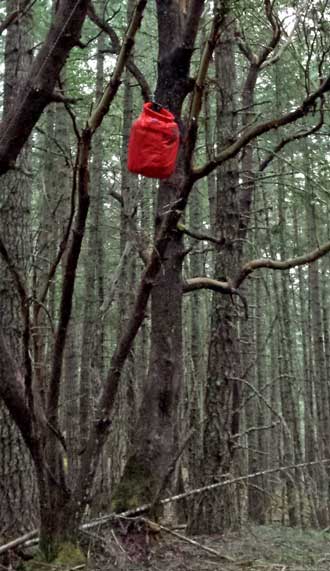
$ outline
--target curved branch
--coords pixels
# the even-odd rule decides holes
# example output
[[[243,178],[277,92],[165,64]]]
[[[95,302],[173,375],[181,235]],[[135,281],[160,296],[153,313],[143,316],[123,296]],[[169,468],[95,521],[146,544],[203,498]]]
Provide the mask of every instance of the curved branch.
[[[214,243],[218,245],[219,246],[223,246],[225,243],[225,239],[223,238],[218,239],[215,237],[206,233],[201,233],[197,231],[189,229],[183,224],[182,223],[178,223],[177,228],[179,231],[197,240],[206,241]]]
[[[304,255],[282,261],[267,259],[258,259],[247,262],[241,269],[232,284],[235,289],[239,287],[246,278],[253,272],[258,269],[263,268],[283,271],[295,267],[312,263],[330,252],[330,240],[320,247]]]
[[[221,281],[206,277],[198,277],[194,278],[190,278],[184,281],[182,289],[183,294],[202,289],[207,289],[224,294],[230,295],[231,297],[236,296],[240,298],[242,302],[244,308],[245,318],[248,319],[248,304],[246,299],[238,289],[234,287],[230,280],[226,281]]]
[[[326,93],[330,91],[330,75],[322,83],[319,88],[307,97],[304,100],[295,110],[279,117],[244,129],[240,136],[231,144],[222,150],[220,154],[212,160],[201,167],[193,169],[192,175],[194,182],[206,176],[221,164],[237,155],[240,150],[253,140],[265,133],[270,131],[292,123],[305,116],[314,105],[318,99],[322,97]]]
[[[283,271],[295,267],[312,263],[330,252],[330,240],[320,247],[304,255],[281,261],[269,259],[256,259],[248,262],[243,266],[234,280],[221,281],[205,277],[201,277],[191,278],[184,281],[182,290],[183,294],[202,289],[209,289],[223,294],[236,295],[242,300],[246,313],[247,311],[247,304],[246,300],[238,290],[240,286],[247,277],[256,270],[263,268]]]
[[[194,278],[189,278],[184,281],[182,290],[184,294],[194,291],[202,289],[207,289],[218,292],[223,294],[227,294],[232,295],[237,293],[236,289],[232,287],[231,283],[228,281],[221,281],[206,277],[196,277]]]

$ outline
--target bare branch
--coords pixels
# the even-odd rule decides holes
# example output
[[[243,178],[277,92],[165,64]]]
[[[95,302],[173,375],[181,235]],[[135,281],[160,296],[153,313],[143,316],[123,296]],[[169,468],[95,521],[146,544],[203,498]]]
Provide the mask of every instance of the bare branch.
[[[114,190],[110,190],[110,196],[114,197],[121,206],[123,210],[123,214],[127,221],[131,238],[135,242],[140,258],[145,266],[146,266],[149,260],[149,253],[148,248],[149,240],[147,235],[142,230],[137,228],[135,219],[134,214],[126,214],[124,210],[124,203],[122,195]]]
[[[230,485],[250,480],[265,475],[279,473],[284,473],[289,471],[307,467],[314,465],[330,464],[330,459],[325,459],[323,460],[318,460],[296,464],[289,465],[272,468],[249,474],[235,478],[230,478],[208,485],[166,498],[160,501],[160,505],[165,505],[179,501],[186,498],[192,497]],[[147,512],[152,505],[149,503],[126,511],[119,514],[108,514],[82,526],[83,529],[88,529],[107,522],[119,516],[122,517],[129,517],[138,515]]]
[[[62,369],[63,355],[66,339],[68,325],[71,315],[72,301],[77,267],[83,238],[84,234],[90,199],[88,193],[88,163],[91,134],[90,130],[86,129],[83,133],[79,146],[79,165],[78,170],[79,176],[78,193],[79,199],[77,216],[71,244],[68,253],[64,275],[59,315],[59,322],[55,339],[52,368],[48,393],[47,412],[47,418],[53,427],[57,428],[57,420],[59,396],[59,391]]]
[[[69,104],[75,104],[79,102],[80,98],[75,98],[65,97],[63,94],[56,90],[55,89],[53,93],[50,97],[50,102],[60,103]]]
[[[118,36],[116,32],[112,26],[108,23],[104,21],[98,16],[91,1],[88,8],[88,17],[103,31],[109,36],[112,43],[113,51],[114,53],[119,54],[120,50],[120,41]],[[144,75],[132,60],[131,58],[128,58],[126,65],[127,68],[135,78],[140,86],[142,95],[145,101],[149,101],[151,98],[151,90],[149,85]],[[106,53],[106,50],[103,51]]]
[[[321,109],[320,120],[316,125],[309,129],[300,132],[294,133],[286,138],[281,140],[275,147],[272,151],[270,151],[266,157],[261,163],[258,170],[261,172],[265,170],[271,162],[285,146],[293,141],[296,141],[307,137],[316,132],[323,126],[324,122],[324,115]]]
[[[330,242],[327,242],[320,247],[304,255],[282,261],[267,259],[257,259],[246,263],[240,270],[238,275],[233,282],[233,287],[238,288],[247,277],[253,272],[258,269],[263,268],[283,271],[292,268],[312,263],[320,258],[330,252]]]
[[[132,242],[127,241],[125,245],[124,249],[118,264],[115,270],[112,274],[111,282],[107,286],[107,294],[99,310],[99,319],[103,320],[106,314],[109,310],[113,302],[118,285],[118,282],[121,276],[123,268],[126,264],[129,256],[132,250]]]
[[[252,65],[256,65],[257,63],[257,55],[253,52],[251,48],[243,38],[240,32],[236,32],[235,34],[236,42],[241,52],[248,60]]]
[[[121,75],[129,57],[134,44],[134,38],[136,33],[140,26],[147,0],[139,0],[137,3],[132,16],[131,21],[125,36],[123,43],[119,52],[115,68],[110,81],[102,97],[95,110],[90,117],[88,121],[88,126],[93,133],[98,128],[107,112],[112,101],[115,96],[120,85],[120,81]]]
[[[224,294],[234,295],[238,292],[231,285],[229,281],[221,281],[206,277],[196,277],[185,280],[183,284],[183,293],[190,293],[190,292],[202,289],[207,289]]]
[[[204,241],[208,241],[213,243],[219,246],[223,246],[225,243],[225,239],[223,238],[218,239],[215,237],[206,233],[197,232],[197,231],[189,229],[184,225],[184,224],[180,223],[177,226],[178,230],[183,233],[197,240]]]
[[[198,277],[194,278],[189,278],[183,282],[182,290],[184,294],[194,291],[202,289],[207,289],[224,294],[230,295],[233,301],[233,296],[237,296],[241,299],[244,309],[245,314],[245,318],[248,319],[248,304],[246,299],[241,292],[239,292],[237,288],[233,287],[232,283],[229,281],[224,282],[216,280],[211,278],[203,277]]]
[[[194,89],[189,116],[189,122],[197,121],[200,113],[205,82],[210,61],[217,42],[219,31],[221,24],[224,20],[224,10],[218,10],[214,17],[210,34],[205,44],[195,82]],[[194,5],[194,2],[190,3]]]
[[[260,53],[257,58],[257,67],[260,68],[262,64],[266,61],[268,57],[272,52],[278,43],[281,37],[281,32],[278,21],[274,13],[273,8],[273,3],[269,0],[264,0],[265,11],[267,18],[271,25],[272,29],[272,36],[269,42]]]
[[[326,93],[330,91],[330,75],[322,83],[318,89],[304,99],[301,105],[297,107],[294,111],[290,112],[279,117],[247,128],[243,130],[238,138],[231,144],[223,149],[218,156],[203,166],[194,169],[192,174],[194,182],[206,176],[220,165],[229,159],[237,155],[240,150],[253,140],[265,133],[270,131],[292,123],[305,116],[319,99]]]
[[[38,533],[38,530],[33,530],[16,539],[11,541],[6,544],[0,546],[0,554],[4,553],[9,550],[14,548],[25,543],[29,540],[36,537]]]
[[[1,237],[0,240],[0,254],[7,266],[14,280],[15,285],[21,301],[21,304],[24,305],[27,303],[28,297],[27,293],[27,289],[24,283],[23,279],[20,274],[14,263],[10,257],[6,247]]]
[[[263,48],[259,54],[254,53],[251,48],[243,38],[239,31],[235,35],[239,49],[248,60],[253,68],[255,68],[255,72],[259,69],[261,69],[264,63],[277,45],[281,37],[281,32],[279,24],[273,10],[273,4],[268,0],[264,0],[265,11],[267,18],[271,25],[272,29],[272,36],[267,45]]]
[[[62,240],[60,244],[58,252],[54,261],[51,266],[42,292],[35,313],[35,327],[37,324],[37,320],[39,312],[47,296],[48,291],[62,257],[66,249],[68,242],[74,217],[75,209],[75,198],[77,187],[77,174],[79,155],[77,151],[76,161],[74,168],[71,198],[70,214],[66,229]]]
[[[296,18],[294,24],[291,29],[290,33],[285,42],[281,45],[273,56],[262,63],[261,68],[262,69],[271,65],[277,62],[281,57],[284,52],[287,48],[292,42],[295,33],[299,23],[301,19],[302,13],[307,10],[310,3],[310,1],[308,0],[303,4],[297,8],[297,13]]]
[[[204,545],[199,542],[181,534],[176,532],[161,524],[153,522],[149,519],[143,517],[139,518],[151,526],[157,527],[161,530],[177,538],[182,541],[194,546],[216,557],[221,560],[233,563],[242,565],[242,563],[229,556],[223,554],[211,548]],[[118,517],[123,517],[122,515]]]

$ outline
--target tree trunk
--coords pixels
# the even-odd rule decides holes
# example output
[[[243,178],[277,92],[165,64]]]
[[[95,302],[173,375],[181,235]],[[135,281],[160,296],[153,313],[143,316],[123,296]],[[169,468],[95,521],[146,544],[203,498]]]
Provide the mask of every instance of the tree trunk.
[[[7,410],[1,401],[0,406],[0,513],[1,525],[8,537],[17,535],[35,526],[37,519],[37,497],[35,477],[30,455],[16,426],[13,422]],[[26,277],[31,254],[30,245],[30,223],[29,214],[30,210],[31,178],[26,174],[30,169],[30,158],[31,148],[27,145],[20,155],[19,163],[21,171],[8,173],[2,180],[3,202],[0,211],[0,237],[4,240],[10,257],[21,276]],[[4,100],[3,111],[5,116],[11,107],[13,98],[21,82],[26,79],[31,59],[31,34],[32,18],[30,10],[26,15],[17,19],[7,30],[5,48]],[[0,264],[1,283],[0,292],[0,322],[23,378],[25,374],[23,360],[23,326],[20,300],[11,275],[2,258]],[[22,5],[15,0],[7,0],[7,15],[11,13]]]
[[[211,330],[208,357],[205,411],[206,419],[204,433],[202,476],[205,484],[211,484],[224,474],[231,473],[234,449],[232,437],[239,431],[240,367],[240,357],[238,339],[238,324],[237,315],[230,299],[215,293],[212,298],[211,317]],[[231,159],[219,168],[217,180],[217,201],[214,234],[219,238],[224,238],[224,246],[215,252],[215,279],[224,279],[231,276],[232,268],[238,267],[240,255],[236,240],[239,230],[239,195],[238,188],[239,176],[237,159]],[[236,78],[235,73],[233,30],[229,23],[231,16],[227,16],[222,35],[216,52],[217,74],[221,95],[218,111],[218,143],[219,149],[231,138],[237,127],[237,118],[235,111]],[[235,503],[235,493],[228,487],[223,490],[205,495],[201,502],[199,517],[195,519],[194,532],[211,533],[222,531],[227,527],[237,523],[237,507]]]
[[[162,263],[162,267],[153,286],[151,297],[151,341],[148,376],[144,390],[132,448],[121,481],[115,493],[114,502],[115,509],[126,507],[152,500],[164,482],[173,459],[177,416],[177,408],[183,379],[182,354],[182,274],[183,241],[181,232],[172,230]],[[190,40],[182,45],[186,18],[177,2],[160,0],[157,3],[159,39],[158,76],[155,99],[159,104],[167,108],[179,119],[183,102],[189,90],[189,66],[197,30],[189,30]],[[187,177],[183,140],[175,172],[169,179],[160,182],[157,199],[157,208],[155,224],[155,235],[158,235],[163,219],[169,207],[175,200]],[[198,13],[203,9],[203,2],[199,2]],[[198,14],[194,15],[198,23]]]

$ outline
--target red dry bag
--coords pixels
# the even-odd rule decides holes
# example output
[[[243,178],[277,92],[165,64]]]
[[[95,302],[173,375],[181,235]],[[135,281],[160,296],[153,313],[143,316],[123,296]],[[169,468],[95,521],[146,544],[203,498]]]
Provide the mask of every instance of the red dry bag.
[[[153,102],[144,104],[142,112],[138,118],[133,124],[131,129],[128,148],[128,168],[131,172],[153,178],[167,178],[172,174],[174,170],[179,147],[179,129],[172,113],[162,107],[158,112],[152,109]]]

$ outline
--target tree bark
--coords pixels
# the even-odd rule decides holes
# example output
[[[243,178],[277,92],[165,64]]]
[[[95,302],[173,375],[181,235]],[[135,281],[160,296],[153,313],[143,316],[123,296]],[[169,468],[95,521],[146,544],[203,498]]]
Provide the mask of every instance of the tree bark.
[[[0,519],[7,534],[14,536],[26,531],[38,521],[36,506],[38,499],[34,472],[29,452],[25,448],[23,440],[2,401],[0,407]],[[3,202],[0,212],[0,233],[1,239],[5,238],[7,251],[14,265],[22,277],[26,277],[31,259],[30,226],[30,205],[31,179],[21,172],[7,174],[2,180]],[[15,94],[27,77],[27,71],[31,63],[32,25],[32,15],[30,11],[25,16],[14,21],[7,31],[5,49],[4,99],[3,111],[5,117],[12,106]],[[13,278],[2,258],[0,264],[1,283],[0,292],[0,323],[23,378],[25,374],[23,339],[24,324],[22,320],[21,301],[15,287]],[[27,145],[20,155],[19,162],[22,171],[28,172],[30,168],[31,148]],[[16,7],[20,9],[20,4],[13,0],[7,0],[7,13],[10,14]]]
[[[182,380],[182,270],[183,240],[181,232],[171,229],[165,253],[162,258],[161,269],[153,285],[151,296],[151,341],[148,377],[143,392],[142,402],[136,427],[133,446],[124,470],[123,476],[114,496],[114,509],[132,506],[139,502],[150,501],[158,492],[173,459],[174,451],[174,439],[177,420],[177,408]],[[169,109],[179,121],[183,102],[189,90],[190,84],[188,74],[198,25],[204,2],[192,2],[190,16],[183,15],[176,1],[157,0],[157,9],[159,40],[158,73],[155,100],[161,105]],[[170,205],[174,203],[188,177],[187,167],[184,158],[184,144],[181,140],[181,147],[175,173],[167,180],[160,182],[157,199],[157,207],[155,225],[155,238],[159,234],[163,220]]]

